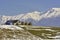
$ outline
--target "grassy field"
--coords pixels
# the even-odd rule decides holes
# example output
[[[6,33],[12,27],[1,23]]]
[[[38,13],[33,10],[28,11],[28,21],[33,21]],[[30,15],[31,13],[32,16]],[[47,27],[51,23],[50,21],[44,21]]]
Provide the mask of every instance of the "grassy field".
[[[38,36],[45,39],[47,38],[50,39],[54,39],[51,37],[54,37],[58,35],[60,35],[60,28],[58,27],[52,27],[48,28],[44,27],[45,28],[42,27],[40,28],[33,28],[29,30],[28,31],[34,35]]]
[[[25,31],[21,30],[17,30],[5,29],[0,29],[0,40],[35,40],[36,38],[36,40],[40,39],[40,37],[36,37],[28,32],[29,31],[23,30]]]
[[[60,37],[56,37],[58,38],[55,37],[60,35],[60,28],[58,27],[31,27],[25,28],[27,27],[21,27],[25,30],[17,30],[5,29],[0,29],[0,40],[4,40],[4,39],[8,40],[9,39],[13,39],[18,40],[16,39],[23,40],[35,40],[35,39],[37,40],[40,39],[38,40],[43,39],[60,39]]]

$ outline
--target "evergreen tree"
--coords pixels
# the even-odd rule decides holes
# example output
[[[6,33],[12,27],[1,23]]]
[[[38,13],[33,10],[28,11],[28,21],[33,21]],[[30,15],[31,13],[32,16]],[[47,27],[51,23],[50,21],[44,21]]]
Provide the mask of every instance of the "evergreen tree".
[[[30,23],[29,21],[28,25],[32,25],[31,21]]]

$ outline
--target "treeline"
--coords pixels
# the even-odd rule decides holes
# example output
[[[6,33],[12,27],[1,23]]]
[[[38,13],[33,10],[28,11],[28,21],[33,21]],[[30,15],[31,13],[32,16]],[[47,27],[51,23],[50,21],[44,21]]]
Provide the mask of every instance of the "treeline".
[[[32,25],[32,23],[30,22],[21,22],[21,25]]]
[[[13,23],[16,25],[32,25],[32,23],[31,22],[21,21],[17,20],[17,21]]]
[[[7,25],[33,25],[31,24],[33,23],[24,21],[14,20],[8,20],[4,23]]]

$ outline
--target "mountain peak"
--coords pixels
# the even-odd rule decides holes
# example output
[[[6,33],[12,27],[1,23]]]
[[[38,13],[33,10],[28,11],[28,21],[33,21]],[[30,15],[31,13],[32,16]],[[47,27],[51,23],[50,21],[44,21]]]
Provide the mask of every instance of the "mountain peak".
[[[41,12],[35,11],[32,13],[39,13]]]
[[[41,13],[37,11],[33,11],[35,12],[28,13],[24,15],[25,16],[21,18],[23,19],[27,19],[32,18],[34,20],[40,20],[40,15]]]
[[[31,12],[26,14],[40,14],[42,13],[38,11],[35,11]]]
[[[60,11],[60,8],[52,8],[53,10]]]

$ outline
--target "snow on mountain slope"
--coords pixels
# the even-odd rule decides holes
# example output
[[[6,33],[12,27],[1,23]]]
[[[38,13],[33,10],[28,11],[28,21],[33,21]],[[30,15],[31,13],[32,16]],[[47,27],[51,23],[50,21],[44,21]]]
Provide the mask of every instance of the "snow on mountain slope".
[[[52,8],[51,12],[50,10],[50,15],[47,17],[53,17],[51,16],[55,17],[60,16],[60,8]]]
[[[45,25],[50,26],[50,25],[53,26],[51,25],[56,26],[60,26],[59,23],[60,25],[60,20],[59,22],[60,18],[60,8],[52,8],[50,9],[46,12],[42,14],[41,12],[35,11],[30,13],[22,14],[14,16],[2,16],[1,18],[1,22],[2,24],[6,22],[6,20],[17,20],[15,19],[22,21],[29,21],[33,23],[33,25],[40,25],[44,26],[42,25],[47,26]]]
[[[26,19],[24,20],[31,18],[34,20],[39,21],[41,19],[40,16],[40,12],[34,11],[36,12],[29,13],[23,17],[22,18],[22,19]]]
[[[49,9],[46,13],[42,15],[43,17],[48,18],[60,16],[60,8],[53,8]]]
[[[42,26],[42,25],[45,26],[60,26],[60,8],[53,8],[49,10],[44,14],[41,16],[44,17],[44,18],[40,20],[38,24]]]
[[[1,21],[2,19],[2,23],[5,23],[7,19],[8,20],[22,20],[20,21],[25,20],[32,19],[36,21],[39,21],[41,19],[40,16],[40,12],[35,11],[35,12],[23,14],[18,15],[14,16],[2,16]]]
[[[11,16],[7,16],[3,15],[0,19],[1,20],[1,24],[5,23],[7,20],[19,20],[25,15],[23,14],[19,14],[21,15]]]

